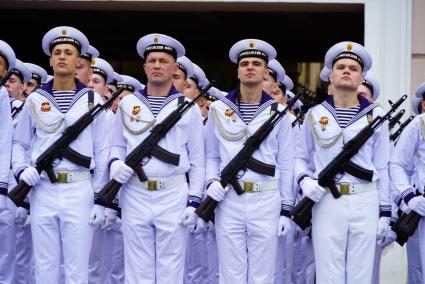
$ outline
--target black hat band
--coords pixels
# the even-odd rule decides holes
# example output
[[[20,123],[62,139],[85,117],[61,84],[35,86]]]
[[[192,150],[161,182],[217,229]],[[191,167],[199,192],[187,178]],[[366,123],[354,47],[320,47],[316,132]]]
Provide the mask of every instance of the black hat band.
[[[187,70],[186,69],[182,64],[178,63],[176,64],[178,64],[178,68],[185,74],[186,77],[187,75]]]
[[[105,71],[97,67],[92,67],[93,73],[98,74],[102,76],[104,79],[106,83],[107,81],[107,75]]]
[[[117,88],[125,88],[123,89],[131,92],[134,92],[135,88],[133,86],[126,84],[117,84]]]
[[[36,80],[38,83],[38,85],[41,85],[41,76],[35,73],[32,73],[32,79]]]
[[[177,60],[177,50],[172,47],[166,45],[160,44],[154,44],[146,47],[144,53],[144,55],[145,59],[147,55],[151,52],[164,52],[169,54],[173,56],[175,60],[176,58]]]
[[[198,87],[199,85],[199,81],[198,77],[194,74],[189,78],[191,79],[195,82]]]
[[[373,96],[373,85],[370,83],[372,82],[370,82],[365,79],[364,79],[362,83],[362,85],[363,85],[369,89],[371,92]]]
[[[268,67],[269,75],[271,75],[274,79],[276,83],[277,81],[277,74],[273,69],[269,68]]]
[[[15,68],[14,68],[10,71],[11,75],[14,74],[19,77],[22,83],[24,83],[24,77],[22,73],[22,72]]]
[[[259,50],[249,49],[250,50],[245,50],[239,53],[238,58],[238,63],[241,59],[245,58],[250,57],[257,57],[262,59],[268,62],[268,55],[264,52]]]
[[[346,51],[339,54],[335,57],[332,63],[332,67],[336,62],[337,61],[341,59],[346,58],[354,60],[359,63],[362,69],[363,69],[364,64],[362,58],[358,55],[352,52],[350,52]]]
[[[81,45],[79,41],[73,38],[67,37],[59,37],[55,39],[50,43],[50,53],[53,49],[55,45],[56,46],[58,44],[64,44],[66,43],[74,45],[78,50],[81,54]]]
[[[91,62],[93,58],[93,55],[89,53],[85,53],[87,54],[80,55],[80,57],[87,60]]]

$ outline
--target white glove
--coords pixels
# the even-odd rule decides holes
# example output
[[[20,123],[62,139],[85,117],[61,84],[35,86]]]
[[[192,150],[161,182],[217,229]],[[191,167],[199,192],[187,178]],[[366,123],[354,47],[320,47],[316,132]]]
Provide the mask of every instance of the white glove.
[[[397,234],[391,229],[388,229],[384,235],[384,238],[380,240],[377,240],[377,244],[382,248],[384,248],[392,243],[396,240],[397,236]]]
[[[122,184],[126,183],[131,177],[133,174],[133,169],[128,166],[121,160],[116,160],[111,164],[110,169],[110,177],[118,182]]]
[[[197,218],[197,220],[196,224],[188,226],[189,232],[195,234],[200,234],[206,232],[207,227],[207,223],[201,218]]]
[[[15,223],[20,226],[23,228],[28,218],[28,211],[26,208],[22,207],[17,207],[15,215]]]
[[[116,221],[118,212],[116,210],[109,208],[105,208],[105,220],[101,228],[102,229],[110,230],[113,226]]]
[[[300,186],[304,195],[316,203],[320,201],[320,200],[326,192],[326,189],[319,185],[317,180],[313,179],[309,177],[306,177],[301,181]]]
[[[382,242],[388,230],[390,230],[390,217],[380,217],[378,222],[377,231],[377,242],[380,243]]]
[[[194,225],[197,223],[197,219],[198,217],[196,213],[195,212],[196,209],[193,207],[188,205],[180,217],[180,219],[179,224],[185,226]]]
[[[103,224],[105,221],[105,207],[97,204],[94,204],[94,205],[90,214],[89,219],[89,224],[91,224],[95,226],[99,226]]]
[[[278,237],[284,237],[290,232],[292,225],[291,219],[285,216],[280,216],[279,220],[278,229],[277,233]]]
[[[213,181],[210,185],[207,190],[207,195],[216,201],[218,202],[223,201],[228,190],[228,187],[223,188],[219,181]]]
[[[6,209],[7,209],[7,196],[2,194],[0,194],[0,213]]]
[[[402,212],[408,214],[411,212],[411,209],[406,205],[404,201],[401,202],[399,207]]]
[[[24,181],[27,185],[31,186],[35,186],[40,180],[40,175],[36,169],[36,168],[29,166],[31,167],[28,167],[22,172],[20,176],[20,180]]]
[[[408,204],[407,204],[410,209],[418,213],[419,215],[424,216],[425,216],[425,198],[422,196],[417,196],[415,197],[414,197],[410,200],[409,200]]]
[[[122,226],[121,218],[117,217],[116,220],[116,221],[113,226],[112,229],[112,230],[117,231],[121,231],[121,224]]]

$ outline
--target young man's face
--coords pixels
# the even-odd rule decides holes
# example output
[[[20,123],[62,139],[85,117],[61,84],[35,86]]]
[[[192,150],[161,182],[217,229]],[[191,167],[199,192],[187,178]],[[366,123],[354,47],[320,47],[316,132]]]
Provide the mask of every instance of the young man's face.
[[[75,70],[80,61],[78,49],[74,45],[70,44],[57,44],[52,50],[50,59],[49,61],[55,75],[67,76],[75,74]]]
[[[88,85],[88,87],[92,89],[103,97],[106,95],[107,95],[107,86],[104,77],[96,73],[93,73],[90,78]]]
[[[194,99],[195,97],[199,95],[200,92],[199,91],[197,85],[195,81],[189,78],[189,79],[186,80],[186,87],[183,92],[183,93],[186,97],[190,99]]]
[[[344,58],[339,60],[334,64],[330,77],[330,82],[334,85],[335,90],[339,89],[344,90],[357,91],[358,86],[362,83],[363,80],[362,69],[360,65],[357,61],[348,58]]]
[[[92,69],[91,68],[91,62],[84,58],[79,57],[79,63],[76,67],[75,72],[75,76],[78,80],[84,84],[88,85],[90,78],[93,73]]]
[[[358,94],[359,96],[363,96],[365,98],[371,103],[373,103],[373,95],[370,89],[362,84],[358,86]]]
[[[276,82],[273,76],[268,75],[267,77],[266,75],[263,81],[263,89],[266,93],[270,95],[273,91],[273,89],[276,84]]]
[[[184,72],[180,69],[178,68],[174,74],[173,75],[173,84],[178,92],[183,93],[183,92],[187,87],[186,80],[186,76]]]
[[[259,58],[255,57],[248,57],[240,60],[238,66],[238,78],[242,84],[249,85],[253,85],[262,84],[264,80],[268,77],[267,65],[265,61]]]
[[[25,86],[21,80],[17,75],[13,74],[12,74],[8,80],[6,81],[5,86],[8,92],[10,97],[19,98],[20,95],[22,95],[25,89]]]
[[[28,95],[29,94],[35,90],[35,88],[37,88],[39,84],[37,80],[32,78],[32,79],[25,84],[25,91]]]
[[[0,77],[4,78],[7,74],[7,72],[8,68],[6,59],[2,56],[0,56]]]
[[[148,82],[156,86],[160,86],[165,84],[171,81],[173,76],[176,72],[178,68],[174,58],[170,54],[163,52],[152,52],[147,55],[146,60],[144,64],[144,70],[146,75],[148,79]]]

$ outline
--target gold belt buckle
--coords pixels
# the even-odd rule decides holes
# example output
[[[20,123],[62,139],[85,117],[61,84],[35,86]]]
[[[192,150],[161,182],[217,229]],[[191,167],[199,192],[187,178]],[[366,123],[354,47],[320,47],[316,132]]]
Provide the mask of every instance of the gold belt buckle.
[[[245,192],[254,192],[254,182],[243,182],[244,193]]]
[[[150,191],[154,191],[158,189],[158,181],[156,180],[149,180],[147,181],[148,185],[147,189]]]
[[[57,172],[57,179],[59,183],[68,183],[68,173],[66,172]]]
[[[350,193],[350,188],[351,184],[346,182],[344,182],[339,184],[340,192],[341,195],[349,195]]]

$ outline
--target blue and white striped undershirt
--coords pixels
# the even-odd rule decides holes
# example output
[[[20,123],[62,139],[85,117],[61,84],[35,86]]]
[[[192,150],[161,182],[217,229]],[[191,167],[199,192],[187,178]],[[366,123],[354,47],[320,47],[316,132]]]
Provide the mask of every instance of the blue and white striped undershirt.
[[[358,106],[357,106],[350,108],[341,108],[335,107],[335,110],[337,117],[338,122],[341,128],[345,128],[355,115],[359,112],[360,106],[359,104]]]
[[[260,104],[261,103],[248,103],[240,102],[239,109],[240,112],[242,116],[243,120],[248,125],[253,118]]]
[[[73,99],[75,94],[75,90],[71,91],[58,91],[54,90],[53,93],[52,93],[62,113],[63,112],[67,112],[71,103]]]
[[[151,109],[154,116],[156,117],[164,102],[166,98],[166,96],[147,96],[150,106]]]

